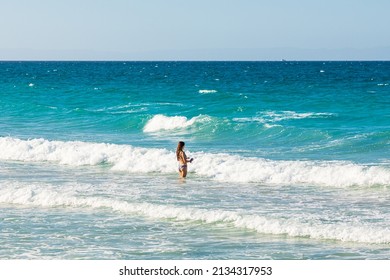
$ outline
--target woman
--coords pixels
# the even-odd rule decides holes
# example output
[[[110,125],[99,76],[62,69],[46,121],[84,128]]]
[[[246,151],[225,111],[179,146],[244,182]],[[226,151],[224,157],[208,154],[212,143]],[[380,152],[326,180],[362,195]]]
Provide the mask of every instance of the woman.
[[[185,144],[183,141],[179,141],[176,152],[177,161],[179,162],[179,171],[180,177],[185,178],[187,174],[187,162],[191,162],[190,163],[194,160],[193,159],[192,157],[191,159],[187,157],[183,149],[184,149]]]

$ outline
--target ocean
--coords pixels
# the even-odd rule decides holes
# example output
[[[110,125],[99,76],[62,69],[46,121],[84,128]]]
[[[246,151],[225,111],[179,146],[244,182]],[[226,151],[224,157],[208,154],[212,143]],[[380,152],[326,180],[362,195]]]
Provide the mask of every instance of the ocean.
[[[221,259],[323,259],[390,259],[390,62],[68,62],[3,62],[0,69],[0,259]],[[187,179],[179,179],[175,152],[178,141],[185,141],[187,155],[195,159],[188,167]]]

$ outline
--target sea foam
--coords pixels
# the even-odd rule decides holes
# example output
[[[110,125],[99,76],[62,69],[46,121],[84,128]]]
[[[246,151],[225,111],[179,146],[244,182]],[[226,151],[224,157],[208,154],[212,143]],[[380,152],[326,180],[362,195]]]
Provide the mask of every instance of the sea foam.
[[[306,184],[311,185],[344,187],[349,186],[363,186],[368,187],[377,185],[390,186],[390,170],[386,165],[378,166],[368,166],[346,161],[311,161],[289,160],[279,161],[260,158],[250,158],[231,154],[217,153],[193,152],[187,151],[188,155],[196,160],[189,166],[189,171],[210,179],[228,182],[255,182],[263,184],[292,185]],[[177,166],[174,150],[135,147],[130,145],[121,145],[102,143],[93,143],[77,141],[52,141],[41,139],[22,140],[10,137],[1,137],[0,142],[0,160],[13,160],[31,162],[50,162],[74,166],[108,164],[113,171],[139,172],[143,173],[156,172],[166,174],[176,172]]]
[[[201,115],[193,117],[190,119],[184,116],[167,116],[160,114],[154,116],[148,121],[144,127],[143,131],[148,133],[153,132],[164,131],[168,131],[187,128],[197,123],[201,123],[209,120],[211,118],[206,115]]]
[[[304,222],[296,218],[286,218],[268,217],[263,215],[242,213],[234,211],[229,211],[217,209],[209,209],[162,204],[129,202],[124,200],[119,200],[114,198],[80,196],[80,192],[65,190],[58,191],[58,187],[50,185],[28,185],[17,182],[2,182],[0,190],[0,204],[15,204],[32,207],[56,207],[97,209],[102,208],[121,213],[131,215],[143,216],[148,218],[159,219],[167,219],[175,221],[200,222],[210,224],[220,223],[239,228],[253,230],[261,234],[284,235],[295,237],[303,237],[317,239],[326,239],[350,242],[369,243],[390,243],[390,229],[377,226],[368,226],[357,222],[353,224],[340,223],[325,224],[316,219]]]
[[[197,91],[202,94],[206,94],[215,93],[218,91],[216,90],[212,90],[205,89]]]
[[[324,118],[335,117],[336,114],[324,112],[301,112],[301,113],[293,111],[266,111],[264,112],[259,112],[257,116],[253,117],[235,118],[232,120],[239,122],[257,122],[266,124],[271,123],[276,123],[287,120],[311,119],[320,118]]]
[[[169,117],[164,115],[158,114],[160,115],[156,115],[151,119],[147,122],[143,130],[145,132],[154,132],[164,130],[171,130],[181,128],[185,128],[190,126],[194,124],[198,118],[199,117],[194,117],[188,120],[187,117],[181,116],[177,116]]]

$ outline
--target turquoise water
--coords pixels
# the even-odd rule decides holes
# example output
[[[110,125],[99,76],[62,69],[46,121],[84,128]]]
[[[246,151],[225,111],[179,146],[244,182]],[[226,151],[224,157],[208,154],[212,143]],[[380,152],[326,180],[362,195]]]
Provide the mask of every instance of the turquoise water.
[[[66,259],[390,259],[390,62],[0,62],[0,234],[0,259]],[[189,177],[182,181],[178,177],[174,151],[179,140],[185,141],[187,154],[196,159],[189,166]]]

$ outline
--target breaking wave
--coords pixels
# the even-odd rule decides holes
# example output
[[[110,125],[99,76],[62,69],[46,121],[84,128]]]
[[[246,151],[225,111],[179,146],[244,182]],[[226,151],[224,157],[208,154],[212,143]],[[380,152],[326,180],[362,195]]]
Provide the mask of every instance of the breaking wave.
[[[261,234],[284,235],[292,237],[303,237],[307,238],[336,240],[348,242],[369,243],[390,243],[390,229],[377,226],[366,226],[360,223],[352,224],[340,223],[324,224],[317,220],[304,222],[294,218],[280,218],[215,209],[208,209],[170,205],[130,202],[113,198],[80,196],[77,191],[64,190],[58,191],[55,186],[49,185],[27,185],[14,182],[3,182],[0,191],[0,203],[7,204],[16,204],[25,206],[42,207],[84,208],[95,209],[103,208],[129,215],[138,215],[155,219],[167,219],[176,221],[200,222],[209,224],[220,223],[239,228],[253,230]]]
[[[276,123],[287,120],[311,119],[318,118],[327,118],[337,116],[332,113],[322,113],[310,112],[300,113],[293,111],[267,111],[265,112],[259,112],[259,116],[253,117],[239,118],[235,118],[232,120],[239,122],[257,122],[265,124],[272,123]]]
[[[197,116],[190,119],[186,117],[182,116],[175,116],[171,117],[159,114],[154,116],[153,117],[153,118],[148,121],[144,127],[143,131],[145,132],[149,132],[168,131],[178,129],[183,129],[191,126],[198,122],[201,122],[208,119],[208,117],[206,116]]]
[[[264,184],[292,185],[303,184],[326,186],[373,186],[377,185],[390,186],[390,168],[385,165],[372,166],[343,161],[278,161],[259,158],[252,158],[229,154],[219,153],[189,152],[186,153],[196,160],[189,166],[189,171],[214,180],[230,182],[256,182]],[[176,172],[177,164],[173,150],[135,147],[130,145],[121,145],[102,143],[95,143],[76,141],[51,141],[44,139],[23,140],[10,137],[1,137],[0,142],[0,159],[30,162],[51,162],[73,166],[109,164],[113,171],[121,171],[146,173],[150,172],[167,173]]]

